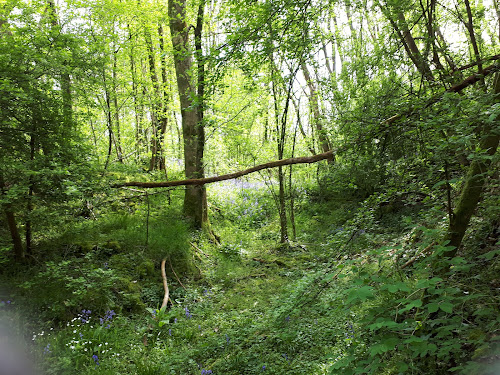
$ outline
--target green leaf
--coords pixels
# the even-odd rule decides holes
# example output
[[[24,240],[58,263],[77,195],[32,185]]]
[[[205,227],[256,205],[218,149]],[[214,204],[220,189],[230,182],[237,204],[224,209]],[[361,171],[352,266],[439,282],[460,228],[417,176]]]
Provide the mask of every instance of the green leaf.
[[[398,344],[399,340],[395,337],[391,337],[384,340],[380,343],[375,345],[370,348],[370,356],[374,356],[378,354],[381,354],[394,349],[397,344]]]
[[[362,286],[362,287],[354,289],[349,289],[349,294],[347,299],[347,303],[350,303],[357,300],[361,301],[365,301],[366,300],[374,297],[373,287],[367,286]]]
[[[479,258],[483,258],[487,260],[490,260],[497,255],[499,255],[500,253],[500,249],[495,249],[497,250],[493,250],[479,256]]]
[[[439,307],[442,311],[449,313],[452,313],[453,309],[453,304],[449,302],[444,302],[440,304]]]
[[[387,285],[387,289],[392,293],[395,293],[399,291],[409,292],[410,290],[410,289],[405,283],[401,282],[396,282],[398,283]]]
[[[426,306],[429,312],[429,313],[433,313],[439,310],[439,304],[437,303],[430,303]]]
[[[402,313],[410,310],[413,308],[417,307],[417,308],[422,306],[423,302],[419,299],[415,300],[414,300],[409,303],[403,308],[398,311],[400,313]]]
[[[404,362],[400,362],[397,364],[397,368],[399,372],[400,373],[406,373],[409,368],[409,366]]]

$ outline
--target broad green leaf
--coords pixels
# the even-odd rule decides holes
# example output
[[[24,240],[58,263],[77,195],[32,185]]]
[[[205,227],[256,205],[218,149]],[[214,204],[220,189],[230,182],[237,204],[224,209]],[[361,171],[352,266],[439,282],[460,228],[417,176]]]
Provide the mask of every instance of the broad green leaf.
[[[434,302],[432,303],[430,303],[426,306],[429,312],[429,313],[433,313],[439,310],[439,304]]]
[[[365,301],[367,299],[373,298],[374,296],[373,287],[367,286],[366,285],[359,288],[353,289],[350,290],[348,296],[347,303],[350,303],[357,300],[361,301]]]
[[[449,313],[452,313],[453,309],[453,304],[449,302],[444,302],[440,304],[439,307],[442,311]]]

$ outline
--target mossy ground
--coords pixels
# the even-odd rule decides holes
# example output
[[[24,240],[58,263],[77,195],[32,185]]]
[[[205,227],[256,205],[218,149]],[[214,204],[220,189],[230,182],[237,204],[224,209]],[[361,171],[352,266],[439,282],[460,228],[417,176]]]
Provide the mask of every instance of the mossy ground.
[[[422,216],[419,208],[403,207],[380,218],[366,203],[328,199],[306,193],[296,203],[296,236],[286,247],[278,246],[279,221],[272,209],[272,202],[262,190],[241,190],[233,195],[215,196],[211,219],[214,231],[224,240],[220,245],[213,244],[200,232],[192,232],[181,217],[181,194],[172,193],[170,206],[165,195],[149,196],[149,208],[143,202],[125,213],[123,204],[101,212],[96,220],[83,220],[71,225],[57,237],[40,244],[39,262],[3,273],[10,287],[4,294],[0,311],[26,340],[26,347],[46,374],[198,374],[210,371],[215,374],[329,374],[335,365],[352,355],[377,357],[392,349],[389,344],[377,344],[377,330],[371,338],[367,318],[379,319],[396,299],[392,293],[402,293],[410,289],[419,275],[401,277],[392,273],[383,251],[376,253],[371,250],[389,246],[412,249],[425,235],[415,229],[413,222],[429,220],[429,214]],[[158,311],[163,295],[159,265],[162,258],[166,258],[171,303],[165,311]],[[385,360],[385,369],[377,373],[397,373],[408,357],[399,352]],[[484,329],[476,327],[474,331],[479,340],[486,340]],[[380,334],[380,341],[393,343],[394,337]],[[415,303],[411,292],[407,303]]]

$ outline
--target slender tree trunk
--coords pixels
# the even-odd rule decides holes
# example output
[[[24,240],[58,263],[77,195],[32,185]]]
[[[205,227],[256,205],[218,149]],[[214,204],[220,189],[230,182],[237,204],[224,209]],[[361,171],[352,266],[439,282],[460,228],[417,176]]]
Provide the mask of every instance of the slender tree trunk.
[[[189,38],[189,29],[186,23],[186,0],[169,0],[168,6],[169,12],[171,37],[174,53],[174,62],[180,99],[184,145],[184,151],[185,173],[187,178],[204,178],[204,172],[203,164],[204,140],[203,124],[199,121],[204,117],[198,112],[204,110],[199,104],[198,92],[195,91],[191,74],[193,70],[192,53]],[[202,228],[208,221],[206,190],[204,186],[188,186],[185,191],[184,206],[184,214],[191,219],[195,227]],[[201,33],[201,27],[203,20],[198,10],[197,35]],[[200,76],[201,61],[198,60],[198,80]],[[197,50],[197,56],[201,56],[202,52]],[[204,5],[202,0],[201,9]]]
[[[68,125],[71,125],[73,121],[72,96],[71,85],[71,78],[69,73],[63,70],[60,76],[61,93],[62,99],[63,115],[65,120]],[[52,28],[52,32],[59,33],[60,31],[60,27],[56,8],[54,0],[47,0],[47,6],[48,14]],[[66,69],[68,65],[69,65],[67,61],[63,61],[63,69]]]
[[[163,120],[162,109],[162,101],[159,80],[157,75],[154,50],[151,35],[148,29],[145,28],[145,38],[148,54],[148,58],[150,78],[153,85],[154,96],[152,100],[152,105],[153,109],[151,115],[152,123],[151,127],[152,131],[151,146],[152,153],[149,170],[159,169],[163,166],[164,168],[164,163],[161,161],[162,157],[162,124]]]
[[[278,136],[277,143],[278,159],[283,159],[285,142],[286,126],[286,117],[282,117],[280,122],[280,114],[278,89],[276,86],[277,69],[275,67],[274,57],[271,53],[272,75],[273,78],[271,84],[274,102],[275,126]],[[288,244],[288,231],[286,210],[285,191],[285,182],[283,168],[280,164],[278,168],[278,177],[279,187],[278,204],[280,223],[280,244]],[[282,116],[285,116],[284,112]]]
[[[112,84],[113,92],[114,119],[115,119],[116,132],[115,147],[117,155],[117,158],[120,163],[123,163],[123,153],[121,145],[121,138],[120,125],[119,110],[118,99],[117,86],[118,88],[117,82],[116,74],[117,76],[117,52],[114,50],[113,57]]]
[[[292,229],[292,240],[296,241],[296,233],[295,212],[294,207],[295,195],[293,187],[293,181],[292,177],[293,169],[293,165],[290,165],[289,170],[289,177],[290,207],[290,221]],[[295,154],[295,150],[297,134],[297,125],[294,130],[294,133],[292,147],[292,152],[291,157],[294,158]]]
[[[105,171],[109,164],[110,159],[112,152],[112,148],[114,139],[112,123],[111,103],[110,94],[106,82],[106,74],[104,66],[102,72],[103,76],[103,80],[105,99],[106,106],[105,111],[107,116],[108,138],[108,149],[107,156],[104,168]]]
[[[498,31],[499,43],[500,41],[500,7],[498,1],[499,0],[493,0],[494,7],[496,12],[498,27]]]
[[[309,100],[310,105],[313,117],[313,121],[315,125],[317,132],[318,141],[321,148],[322,152],[326,152],[332,149],[331,147],[322,125],[320,109],[319,104],[318,92],[316,86],[311,77],[306,64],[302,62],[301,66],[303,74],[305,78],[310,91]]]
[[[392,17],[391,10],[381,5],[381,9],[391,24],[398,35],[409,57],[418,71],[426,80],[430,82],[434,81],[431,69],[423,57],[410,31],[404,14],[400,11],[398,11],[396,16],[397,20]]]
[[[25,231],[26,253],[30,254],[32,251],[32,222],[31,217],[33,209],[34,182],[32,175],[31,175],[28,181],[28,192],[26,208],[27,210],[27,215],[25,225]],[[33,170],[35,157],[36,145],[35,135],[37,126],[36,125],[37,118],[32,118],[33,126],[32,131],[30,135],[30,169]],[[34,111],[34,116],[37,116],[37,111]]]
[[[482,139],[480,143],[480,149],[486,151],[486,158],[479,157],[473,160],[466,175],[465,183],[451,218],[448,233],[449,245],[455,248],[447,254],[452,257],[456,254],[462,242],[465,232],[469,225],[470,220],[480,200],[487,177],[487,173],[491,164],[491,157],[496,153],[500,138],[499,133],[494,130],[491,125],[484,125],[482,131]],[[497,95],[496,103],[500,103],[500,73],[496,73],[493,92]],[[497,123],[500,119],[498,115],[496,119],[493,123]]]
[[[132,46],[129,57],[130,57],[130,69],[132,81],[132,89],[134,105],[135,127],[135,139],[136,155],[136,159],[139,161],[142,147],[142,127],[141,122],[139,96],[135,64],[134,51]],[[128,24],[129,35],[129,39],[132,40],[133,36],[130,30],[130,26]]]
[[[483,72],[483,67],[481,62],[481,58],[474,30],[472,11],[470,5],[469,0],[463,0],[466,7],[467,14],[468,20],[466,23],[466,27],[468,31],[471,43],[476,61],[479,75]],[[484,86],[484,78],[481,81]]]
[[[14,253],[16,260],[21,261],[25,256],[24,248],[22,242],[21,237],[19,233],[15,216],[10,203],[5,203],[2,208],[6,216],[7,222],[13,245]],[[3,175],[0,174],[0,187],[2,195],[6,195],[7,187],[4,180]]]
[[[161,63],[162,89],[163,94],[162,107],[162,117],[160,131],[161,148],[160,153],[161,158],[160,165],[160,169],[165,170],[165,173],[167,173],[165,165],[165,157],[163,154],[163,141],[166,131],[168,124],[168,103],[170,95],[167,89],[168,85],[167,69],[167,65],[165,49],[165,37],[162,23],[160,24],[158,30],[160,44],[159,44],[161,55],[160,61]]]

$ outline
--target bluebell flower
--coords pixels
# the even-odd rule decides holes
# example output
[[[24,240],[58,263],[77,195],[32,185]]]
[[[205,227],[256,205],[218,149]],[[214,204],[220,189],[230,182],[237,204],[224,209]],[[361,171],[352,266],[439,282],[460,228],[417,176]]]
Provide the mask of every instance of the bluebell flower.
[[[50,353],[51,353],[50,346],[50,342],[49,345],[48,343],[44,349],[43,354],[46,355]]]
[[[90,318],[91,310],[87,310],[83,309],[80,314],[80,322],[84,324],[89,322]]]
[[[225,335],[227,344],[231,343],[230,342],[230,339],[228,335],[227,334]]]
[[[108,322],[107,326],[104,328],[110,328],[110,324],[109,323],[113,318],[116,314],[114,311],[115,310],[110,310],[106,312],[104,318],[100,318],[100,322],[101,326],[104,325],[105,322]]]
[[[92,357],[92,358],[94,361],[96,365],[96,366],[100,365],[98,357],[95,353]]]
[[[212,370],[208,370],[202,369],[201,372],[202,375],[208,374],[212,374]]]
[[[262,367],[262,371],[266,370],[266,366],[264,364]]]
[[[185,313],[187,318],[190,319],[192,316],[187,307],[185,307]]]

